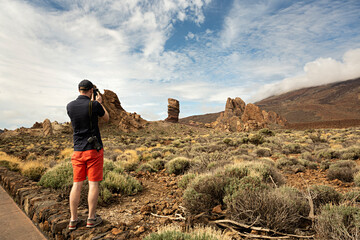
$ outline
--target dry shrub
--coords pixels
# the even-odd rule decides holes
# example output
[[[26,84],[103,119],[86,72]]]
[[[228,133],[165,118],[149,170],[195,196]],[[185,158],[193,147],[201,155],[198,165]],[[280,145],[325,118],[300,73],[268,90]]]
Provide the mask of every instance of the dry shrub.
[[[12,156],[9,155],[3,152],[0,152],[0,166],[3,166],[9,169],[9,170],[17,172],[20,171],[21,160],[19,158]]]
[[[46,170],[47,169],[43,164],[43,163],[36,161],[30,161],[32,162],[27,162],[22,165],[21,170],[21,174],[25,176],[34,181],[39,181],[42,176]]]
[[[345,159],[355,160],[360,158],[360,148],[358,147],[351,147],[343,151],[341,156],[344,160]]]
[[[249,162],[242,162],[227,166],[224,171],[225,176],[230,177],[241,178],[245,176],[256,176],[260,177],[261,181],[267,183],[271,183],[271,185],[274,181],[277,185],[282,185],[285,181],[282,175],[270,164],[269,164],[265,161],[253,161]]]
[[[318,217],[315,225],[315,229],[318,239],[327,240],[356,240],[360,239],[360,208],[353,206],[340,205],[338,206],[329,204],[324,206],[321,213]]]
[[[341,155],[339,151],[338,150],[334,150],[329,148],[330,149],[325,149],[319,150],[314,154],[318,157],[316,158],[332,159],[335,159],[340,158]]]
[[[188,174],[184,174],[178,183],[178,186],[182,189],[186,189],[189,184],[195,179],[197,175],[193,173],[186,173]]]
[[[294,173],[301,172],[305,171],[305,168],[299,160],[293,157],[289,158],[285,157],[281,157],[276,163],[276,167],[281,170],[286,171],[292,172]]]
[[[272,154],[271,149],[267,148],[259,148],[255,150],[255,154],[259,157],[270,157]]]
[[[265,227],[270,229],[279,231],[292,232],[303,223],[303,217],[307,216],[309,212],[309,206],[306,200],[300,192],[294,188],[284,187],[279,188],[262,190],[261,188],[250,189],[252,188],[239,189],[231,196],[225,199],[232,219],[236,221],[245,222],[249,224],[255,223],[258,226]]]
[[[288,154],[297,154],[301,153],[302,149],[301,150],[301,145],[296,143],[292,143],[294,144],[288,144],[283,147],[283,153]]]
[[[357,187],[360,187],[360,172],[357,172],[354,177],[354,182]]]
[[[117,156],[116,161],[117,163],[118,161],[119,165],[127,171],[132,171],[136,170],[136,169],[139,164],[139,159],[136,151],[134,150],[126,150],[125,152]]]
[[[156,172],[156,171],[151,164],[147,163],[144,163],[140,165],[136,170],[136,172]]]
[[[144,238],[144,240],[229,240],[232,238],[230,237],[225,235],[211,227],[202,227],[198,226],[192,229],[190,229],[186,232],[183,232],[180,226],[172,225],[167,225],[169,226],[162,227],[156,232],[151,234]]]
[[[351,160],[342,160],[330,165],[329,169],[327,171],[327,177],[331,180],[338,179],[345,182],[352,182],[354,179],[354,174],[359,170],[355,167],[358,165],[353,161]]]
[[[165,161],[162,159],[155,159],[157,160],[153,160],[149,162],[149,163],[156,172],[164,169],[165,165]]]
[[[281,174],[276,171],[273,167],[262,162],[243,162],[227,166],[223,169],[219,170],[215,173],[210,173],[201,175],[194,179],[188,186],[183,195],[184,205],[192,214],[209,211],[218,204],[222,204],[226,193],[229,195],[233,192],[236,192],[238,188],[244,187],[255,186],[259,181],[263,185],[269,185],[274,186],[273,181],[278,185],[284,184],[284,180]]]
[[[322,206],[325,205],[329,203],[338,204],[342,198],[342,195],[336,191],[333,187],[324,185],[314,185],[310,187],[310,193],[313,200],[315,213],[318,213]]]
[[[191,183],[184,192],[183,196],[184,206],[190,213],[195,214],[203,212],[206,212],[210,210],[214,207],[222,203],[223,198],[225,193],[225,188],[227,181],[224,177],[217,174],[207,174],[196,177]]]
[[[219,152],[215,151],[217,152],[206,153],[202,153],[195,157],[194,160],[191,165],[191,171],[193,172],[200,173],[208,171],[211,166],[215,168],[220,165],[220,166],[224,166],[226,164],[230,162],[230,160],[231,156],[228,154],[223,152]]]

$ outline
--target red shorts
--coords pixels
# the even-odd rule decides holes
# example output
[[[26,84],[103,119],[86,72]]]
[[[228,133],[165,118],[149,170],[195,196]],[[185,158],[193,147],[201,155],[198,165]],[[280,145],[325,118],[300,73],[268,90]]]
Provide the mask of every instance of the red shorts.
[[[73,182],[80,182],[86,180],[86,175],[89,181],[93,181],[95,182],[103,180],[103,148],[99,152],[96,150],[78,151],[74,151],[71,160],[73,168]]]

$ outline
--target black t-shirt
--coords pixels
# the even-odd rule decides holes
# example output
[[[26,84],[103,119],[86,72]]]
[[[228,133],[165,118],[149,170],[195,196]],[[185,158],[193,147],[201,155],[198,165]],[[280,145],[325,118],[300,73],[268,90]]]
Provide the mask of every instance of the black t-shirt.
[[[81,94],[77,99],[71,102],[67,106],[67,112],[71,120],[72,125],[74,132],[73,136],[74,144],[74,151],[84,151],[88,150],[95,149],[91,144],[87,142],[88,138],[92,136],[92,133],[90,127],[89,104],[90,98]],[[103,146],[98,125],[98,117],[104,116],[105,112],[103,108],[99,102],[93,100],[92,107],[92,125],[94,133],[97,138],[102,147]]]

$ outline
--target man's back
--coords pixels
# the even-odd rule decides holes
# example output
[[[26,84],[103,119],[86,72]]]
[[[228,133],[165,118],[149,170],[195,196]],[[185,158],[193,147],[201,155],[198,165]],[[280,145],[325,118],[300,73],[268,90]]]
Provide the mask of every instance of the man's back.
[[[96,101],[92,101],[92,129],[91,131],[89,111],[90,107],[90,98],[81,94],[77,99],[71,102],[67,106],[67,110],[69,117],[70,117],[74,132],[74,151],[84,151],[94,149],[92,145],[86,140],[93,135],[96,136],[102,147],[102,143],[98,124],[98,117],[104,116],[105,112],[101,104]]]

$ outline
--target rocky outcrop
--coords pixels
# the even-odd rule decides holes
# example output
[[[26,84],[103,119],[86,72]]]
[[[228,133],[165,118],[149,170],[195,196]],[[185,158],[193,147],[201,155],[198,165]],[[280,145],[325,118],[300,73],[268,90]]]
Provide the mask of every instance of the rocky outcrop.
[[[53,135],[53,130],[51,122],[49,119],[45,119],[43,123],[42,122],[43,130],[43,135],[45,136],[49,136]]]
[[[38,122],[35,122],[31,128],[32,129],[39,129],[43,128],[43,124]]]
[[[165,120],[165,121],[170,122],[177,123],[179,119],[180,108],[179,105],[179,101],[175,99],[169,98],[168,99],[168,116]]]
[[[220,114],[220,115],[216,121],[212,123],[212,127],[216,129],[222,130],[233,131],[231,132],[240,131],[247,131],[259,129],[268,127],[281,126],[286,126],[286,120],[274,112],[271,111],[269,112],[262,110],[257,106],[251,103],[246,105],[244,101],[238,97],[234,99],[228,98],[226,104],[224,112]]]
[[[141,116],[135,113],[130,113],[126,112],[122,106],[118,97],[115,93],[109,90],[104,90],[104,94],[102,94],[103,102],[103,104],[108,112],[110,116],[110,123],[115,125],[121,130],[125,132],[132,132],[140,129],[143,128],[146,123],[146,120],[142,119]]]

